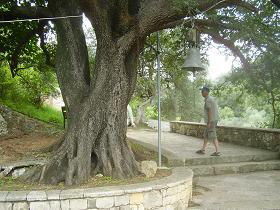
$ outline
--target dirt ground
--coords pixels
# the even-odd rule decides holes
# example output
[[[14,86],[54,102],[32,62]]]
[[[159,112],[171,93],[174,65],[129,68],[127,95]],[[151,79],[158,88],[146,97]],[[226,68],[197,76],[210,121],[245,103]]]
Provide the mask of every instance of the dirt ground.
[[[62,135],[62,134],[53,135],[49,135],[43,132],[33,132],[35,133],[27,134],[23,134],[15,136],[10,136],[0,137],[0,164],[5,163],[14,162],[14,161],[37,158],[39,156],[43,156],[47,154],[43,151],[58,141]]]
[[[63,131],[53,134],[49,134],[46,132],[39,131],[41,132],[35,132],[28,134],[23,134],[23,133],[15,135],[10,136],[0,137],[0,164],[14,162],[14,161],[35,159],[39,157],[46,157],[51,154],[51,153],[49,148],[60,140],[63,135]],[[138,161],[147,160],[154,160],[157,158],[157,154],[153,150],[148,150],[144,147],[129,140],[132,150],[134,151],[135,157]]]
[[[6,164],[23,160],[30,160],[47,159],[52,156],[49,148],[60,140],[63,134],[62,130],[54,133],[46,132],[46,130],[39,130],[30,134],[19,133],[8,136],[0,137],[0,164]],[[142,175],[140,175],[131,179],[124,180],[114,179],[111,177],[93,177],[86,183],[82,185],[78,186],[70,186],[73,187],[89,187],[106,186],[126,184],[130,184],[149,181],[165,177],[171,174],[171,170],[159,170],[154,178],[149,178],[149,179]],[[0,191],[5,190],[23,190],[38,189],[36,190],[45,189],[63,189],[68,188],[64,183],[54,186],[47,185],[43,185],[36,183],[31,183],[21,182],[20,180],[12,178],[10,175],[6,177],[0,177]],[[135,156],[138,161],[147,160],[155,160],[158,154],[153,151],[148,150],[142,146],[137,144],[130,141],[130,144]]]

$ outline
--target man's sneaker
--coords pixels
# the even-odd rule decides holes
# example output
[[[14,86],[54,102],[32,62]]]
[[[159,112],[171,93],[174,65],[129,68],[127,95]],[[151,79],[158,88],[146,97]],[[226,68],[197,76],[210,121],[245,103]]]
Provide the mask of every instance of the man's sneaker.
[[[215,152],[210,155],[212,156],[220,156],[222,154],[219,152]]]

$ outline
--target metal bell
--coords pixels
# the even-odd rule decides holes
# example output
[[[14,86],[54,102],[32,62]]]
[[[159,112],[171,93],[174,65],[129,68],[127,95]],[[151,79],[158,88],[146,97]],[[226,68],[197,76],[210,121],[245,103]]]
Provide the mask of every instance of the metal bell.
[[[189,50],[185,59],[185,61],[182,67],[183,70],[190,71],[194,73],[197,71],[201,71],[205,69],[201,61],[200,55],[200,51],[199,48],[193,47],[194,48],[189,48]]]

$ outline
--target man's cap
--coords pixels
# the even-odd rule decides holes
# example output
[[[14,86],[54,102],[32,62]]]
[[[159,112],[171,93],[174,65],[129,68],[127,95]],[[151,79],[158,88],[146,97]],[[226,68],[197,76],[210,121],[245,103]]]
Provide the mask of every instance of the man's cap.
[[[202,91],[206,91],[210,92],[210,90],[208,86],[203,86],[203,87],[199,89]]]

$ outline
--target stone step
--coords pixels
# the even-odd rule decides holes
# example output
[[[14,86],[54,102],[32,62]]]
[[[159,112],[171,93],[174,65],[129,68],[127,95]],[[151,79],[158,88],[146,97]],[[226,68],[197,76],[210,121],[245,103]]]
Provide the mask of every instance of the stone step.
[[[268,160],[270,161],[252,162],[247,162],[219,164],[206,165],[190,166],[186,166],[193,170],[194,174],[195,177],[199,176],[203,176],[220,175],[226,174],[247,173],[252,172],[259,171],[280,170],[280,160]]]
[[[225,156],[223,155],[218,157],[214,157],[203,155],[200,156],[202,157],[198,157],[188,158],[180,160],[180,158],[176,158],[172,157],[173,158],[168,158],[168,165],[171,166],[175,167],[180,166],[189,166],[206,165],[221,164],[226,163],[230,163],[251,162],[258,162],[262,161],[275,160],[279,159],[279,153],[273,152],[268,152],[270,153],[256,154],[249,154],[239,155]]]

